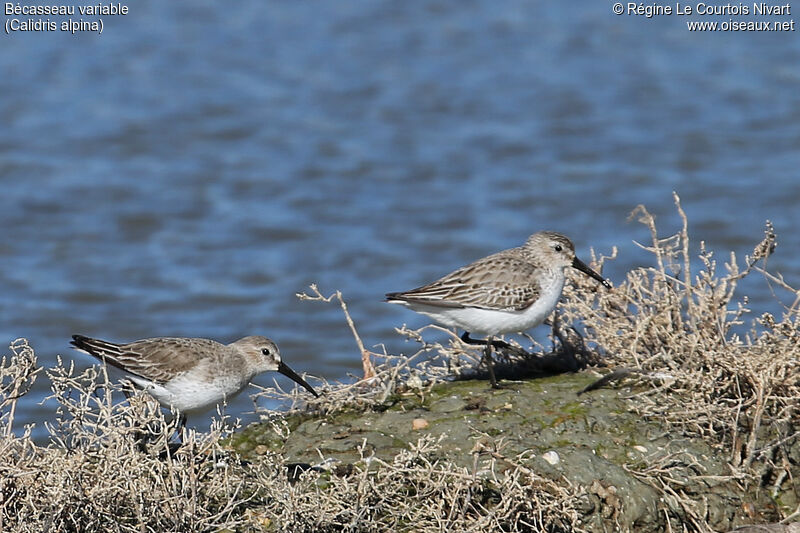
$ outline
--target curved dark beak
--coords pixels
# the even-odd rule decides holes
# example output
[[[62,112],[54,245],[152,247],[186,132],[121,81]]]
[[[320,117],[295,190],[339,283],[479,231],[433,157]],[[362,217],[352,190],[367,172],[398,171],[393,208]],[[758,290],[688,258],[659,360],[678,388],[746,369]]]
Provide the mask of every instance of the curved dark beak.
[[[288,377],[297,383],[301,385],[314,395],[314,397],[319,397],[319,394],[302,378],[284,363],[281,361],[278,366],[277,371],[282,374]]]
[[[575,256],[572,263],[572,267],[584,273],[590,277],[598,281],[604,286],[609,289],[613,288],[612,287],[611,283],[607,280],[602,277],[597,273],[590,268],[584,263]]]

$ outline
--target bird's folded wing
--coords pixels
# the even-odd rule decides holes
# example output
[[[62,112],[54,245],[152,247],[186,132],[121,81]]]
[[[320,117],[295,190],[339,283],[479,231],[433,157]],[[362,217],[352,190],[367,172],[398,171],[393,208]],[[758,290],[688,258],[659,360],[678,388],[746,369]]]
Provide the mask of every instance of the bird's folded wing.
[[[473,307],[494,310],[521,310],[530,306],[540,296],[540,287],[535,277],[535,266],[516,257],[511,257],[495,254],[461,268],[432,283],[406,292],[389,294],[387,298],[442,307]]]
[[[148,380],[161,384],[194,367],[198,359],[202,358],[214,342],[206,339],[170,338],[145,339],[126,344],[119,345],[96,339],[82,338],[73,343],[79,348],[125,371]]]

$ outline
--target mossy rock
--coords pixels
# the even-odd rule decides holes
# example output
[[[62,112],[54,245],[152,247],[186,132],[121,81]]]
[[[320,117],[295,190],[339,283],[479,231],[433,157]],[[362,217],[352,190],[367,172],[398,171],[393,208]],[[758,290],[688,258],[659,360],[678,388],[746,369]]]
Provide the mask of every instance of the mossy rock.
[[[647,469],[658,462],[670,461],[670,474],[684,495],[696,496],[699,505],[706,505],[709,524],[722,532],[738,525],[779,520],[778,508],[765,491],[752,486],[747,492],[738,484],[724,479],[731,474],[726,457],[704,440],[689,438],[629,411],[625,390],[602,389],[578,396],[578,392],[597,378],[594,373],[584,372],[525,381],[504,381],[501,390],[490,389],[486,381],[462,381],[439,384],[428,392],[416,391],[396,396],[379,409],[362,412],[347,412],[324,416],[295,415],[286,419],[291,431],[287,438],[281,438],[266,424],[253,424],[234,437],[231,445],[244,455],[252,454],[258,444],[260,453],[280,452],[288,462],[318,464],[321,457],[352,465],[372,456],[388,461],[427,434],[437,438],[442,456],[460,466],[473,467],[479,448],[497,450],[505,457],[514,458],[536,474],[584,488],[579,511],[584,515],[583,522],[595,531],[665,531],[667,514],[673,527],[683,519],[685,511],[665,494],[664,488],[648,482]],[[513,468],[507,464],[498,464],[498,468]]]

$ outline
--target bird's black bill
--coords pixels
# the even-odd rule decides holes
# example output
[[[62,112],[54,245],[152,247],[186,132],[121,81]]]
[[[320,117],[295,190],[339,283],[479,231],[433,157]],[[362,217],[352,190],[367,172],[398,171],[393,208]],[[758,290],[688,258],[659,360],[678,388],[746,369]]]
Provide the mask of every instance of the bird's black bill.
[[[598,281],[607,288],[612,289],[612,284],[590,268],[584,263],[575,256],[572,263],[572,267],[582,272]]]
[[[301,385],[314,395],[315,397],[319,397],[319,394],[304,380],[283,362],[280,362],[277,371],[282,374],[288,377],[297,383]]]

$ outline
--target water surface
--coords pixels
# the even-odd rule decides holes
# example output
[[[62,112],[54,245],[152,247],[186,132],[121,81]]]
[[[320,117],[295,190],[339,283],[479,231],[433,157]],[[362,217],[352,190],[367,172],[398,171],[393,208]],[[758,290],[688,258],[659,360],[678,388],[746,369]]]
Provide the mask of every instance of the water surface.
[[[619,246],[619,259],[604,272],[613,280],[649,260],[631,241],[647,242],[648,230],[626,217],[637,204],[646,203],[666,235],[679,227],[670,191],[681,194],[694,237],[721,253],[749,253],[761,237],[764,219],[774,220],[780,245],[769,265],[800,285],[797,226],[800,221],[800,43],[795,34],[688,33],[679,17],[616,17],[603,2],[456,1],[239,2],[222,10],[218,2],[142,2],[130,3],[130,15],[107,19],[103,35],[17,34],[2,37],[0,89],[0,178],[3,206],[0,210],[0,343],[26,336],[46,366],[60,353],[85,366],[92,362],[66,345],[73,332],[119,341],[155,336],[204,336],[228,342],[253,333],[275,338],[292,368],[339,380],[359,371],[361,360],[337,306],[299,302],[294,294],[315,282],[326,292],[342,290],[365,343],[395,352],[414,349],[392,331],[398,325],[424,326],[426,318],[381,302],[383,293],[418,286],[483,255],[518,244],[537,229],[556,229],[572,237],[581,256]],[[52,403],[39,404],[48,384],[42,378],[17,419],[37,423],[52,417]],[[741,286],[756,308],[780,311],[764,281],[755,279]],[[231,408],[233,414],[251,410],[249,399],[240,397]]]

